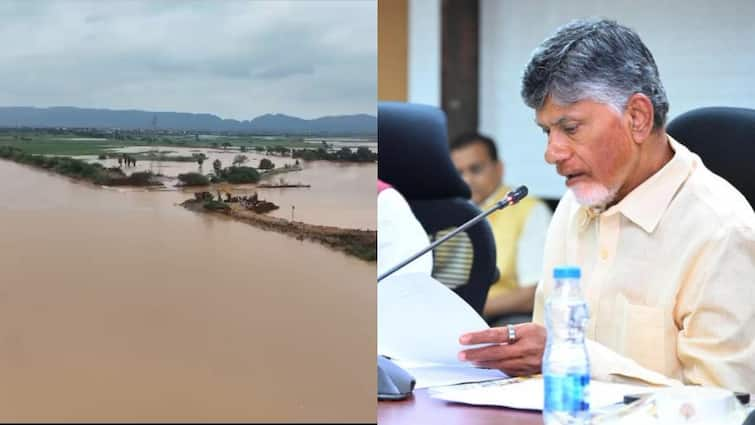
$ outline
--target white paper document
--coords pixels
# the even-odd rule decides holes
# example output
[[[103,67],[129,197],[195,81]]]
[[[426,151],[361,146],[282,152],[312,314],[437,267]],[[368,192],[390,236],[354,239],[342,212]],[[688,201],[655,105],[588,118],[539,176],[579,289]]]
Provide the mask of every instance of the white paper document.
[[[544,401],[544,382],[541,376],[531,378],[515,378],[511,379],[443,387],[430,388],[429,392],[432,397],[448,401],[476,405],[499,406],[517,409],[542,410]],[[651,393],[659,388],[635,385],[619,384],[596,381],[591,381],[589,388],[589,401],[591,409],[599,409],[614,404],[623,402],[624,395],[630,394]]]
[[[450,365],[469,365],[457,359],[459,351],[473,347],[463,346],[457,341],[463,333],[488,329],[487,323],[477,314],[475,310],[451,290],[430,276],[420,273],[412,273],[389,277],[378,284],[378,353],[395,359],[413,362],[430,363]]]
[[[427,388],[465,383],[477,382],[501,379],[507,378],[507,376],[499,370],[478,368],[467,365],[424,364],[418,363],[395,361],[398,365],[409,372],[416,380],[416,389]]]
[[[475,346],[463,346],[457,341],[463,333],[490,328],[486,322],[461,298],[441,283],[426,274],[414,273],[388,277],[378,284],[378,353],[390,357],[400,366],[409,372],[416,379],[416,388],[421,388],[506,378],[505,374],[497,370],[477,368],[467,362],[458,361],[458,352]]]

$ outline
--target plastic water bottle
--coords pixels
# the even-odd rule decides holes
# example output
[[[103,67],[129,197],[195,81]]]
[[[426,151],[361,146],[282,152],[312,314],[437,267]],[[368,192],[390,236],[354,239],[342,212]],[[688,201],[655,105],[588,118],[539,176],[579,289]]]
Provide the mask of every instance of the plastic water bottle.
[[[587,424],[590,418],[589,403],[590,366],[584,338],[584,330],[589,317],[588,308],[580,290],[580,268],[567,266],[554,268],[555,287],[545,305],[545,317],[547,329],[547,343],[543,359],[542,367],[545,394],[543,414],[545,425],[560,424]]]

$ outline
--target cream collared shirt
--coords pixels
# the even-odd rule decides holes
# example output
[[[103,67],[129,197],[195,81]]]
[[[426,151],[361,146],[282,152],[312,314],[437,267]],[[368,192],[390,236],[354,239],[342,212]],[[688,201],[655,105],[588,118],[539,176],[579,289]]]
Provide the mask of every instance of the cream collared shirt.
[[[735,390],[755,392],[755,213],[743,196],[727,182],[707,169],[699,157],[668,136],[674,155],[666,165],[615,205],[600,213],[578,205],[571,191],[567,193],[558,206],[549,229],[544,254],[544,273],[536,292],[534,322],[544,324],[544,303],[553,285],[552,270],[557,265],[576,264],[582,269],[582,289],[590,309],[587,337],[593,376],[599,380],[626,377],[662,384],[670,384],[669,378],[681,383],[719,386]]]

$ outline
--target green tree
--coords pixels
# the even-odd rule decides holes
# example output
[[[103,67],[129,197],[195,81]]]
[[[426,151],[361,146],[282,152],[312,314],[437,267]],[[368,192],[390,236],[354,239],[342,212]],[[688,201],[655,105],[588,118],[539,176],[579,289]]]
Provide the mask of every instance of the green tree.
[[[207,157],[204,153],[200,153],[198,154],[194,154],[192,155],[195,160],[198,164],[199,168],[199,173],[203,172],[202,171],[202,167],[203,163],[207,158]]]
[[[351,149],[347,147],[342,147],[337,153],[337,158],[340,160],[351,160],[353,155]]]
[[[260,162],[258,168],[263,170],[267,170],[275,168],[275,164],[268,158],[264,158],[260,160]]]
[[[363,147],[358,147],[356,154],[356,156],[357,160],[362,161],[368,161],[372,159],[372,153],[368,147],[362,146]]]
[[[241,184],[254,183],[259,182],[260,176],[257,170],[251,167],[239,166],[233,166],[226,169],[224,173],[224,177],[227,182],[233,184]]]
[[[205,176],[199,173],[188,173],[180,174],[177,176],[180,182],[185,186],[204,186],[209,184],[209,179]]]

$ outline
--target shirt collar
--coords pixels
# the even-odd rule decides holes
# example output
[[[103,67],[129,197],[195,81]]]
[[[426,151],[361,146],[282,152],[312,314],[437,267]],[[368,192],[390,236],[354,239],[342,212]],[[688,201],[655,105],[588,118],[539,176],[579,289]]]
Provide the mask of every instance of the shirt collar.
[[[501,183],[495,191],[484,200],[482,202],[479,207],[484,211],[493,206],[497,202],[501,199],[507,194],[509,193],[510,189],[505,185]]]
[[[694,155],[684,146],[675,141],[671,136],[666,135],[674,154],[670,161],[654,174],[634,189],[618,203],[604,211],[586,207],[580,207],[583,227],[600,214],[613,214],[619,212],[648,233],[653,232],[669,205],[672,199],[694,168]]]

